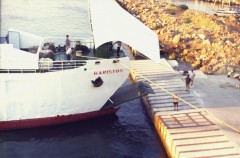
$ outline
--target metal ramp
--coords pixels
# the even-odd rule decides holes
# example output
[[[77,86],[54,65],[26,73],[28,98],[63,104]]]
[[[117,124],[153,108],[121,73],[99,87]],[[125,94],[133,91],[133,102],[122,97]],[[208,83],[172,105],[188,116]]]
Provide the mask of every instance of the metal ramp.
[[[115,92],[105,104],[102,108],[103,109],[111,108],[114,107],[119,106],[119,105],[134,99],[139,98],[143,96],[145,96],[149,94],[154,94],[154,93],[153,89],[149,85],[141,81],[134,84],[129,85],[121,87]]]

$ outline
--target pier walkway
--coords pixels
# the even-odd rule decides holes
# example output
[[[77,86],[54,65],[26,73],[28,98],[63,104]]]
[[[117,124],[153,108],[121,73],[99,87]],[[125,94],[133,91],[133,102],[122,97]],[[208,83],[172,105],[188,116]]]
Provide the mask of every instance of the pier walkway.
[[[201,158],[220,157],[235,158],[240,157],[240,149],[238,144],[230,139],[229,134],[226,133],[221,124],[216,123],[211,114],[203,107],[205,105],[194,95],[195,91],[186,92],[185,88],[185,84],[184,80],[185,76],[173,69],[166,60],[162,59],[160,63],[156,63],[150,60],[135,60],[131,61],[132,68],[131,75],[134,81],[144,81],[150,84],[155,93],[142,98],[146,108],[164,145],[169,157],[180,158],[197,157]],[[172,94],[175,93],[179,96],[179,110],[175,112],[172,100]],[[204,74],[198,73],[196,77],[206,77]],[[229,127],[227,131],[233,131]],[[237,140],[240,136],[236,138]]]

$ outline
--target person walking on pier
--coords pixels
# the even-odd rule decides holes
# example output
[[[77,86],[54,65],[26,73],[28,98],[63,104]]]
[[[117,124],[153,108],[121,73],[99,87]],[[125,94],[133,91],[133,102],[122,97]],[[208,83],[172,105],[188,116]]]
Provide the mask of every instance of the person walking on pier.
[[[174,110],[177,110],[178,112],[178,95],[176,94],[173,95],[173,100]]]
[[[185,79],[186,87],[186,91],[190,92],[190,87],[191,79],[188,74],[187,77]]]
[[[193,81],[195,77],[195,73],[193,69],[192,70],[190,73],[191,83],[191,85],[193,85]]]

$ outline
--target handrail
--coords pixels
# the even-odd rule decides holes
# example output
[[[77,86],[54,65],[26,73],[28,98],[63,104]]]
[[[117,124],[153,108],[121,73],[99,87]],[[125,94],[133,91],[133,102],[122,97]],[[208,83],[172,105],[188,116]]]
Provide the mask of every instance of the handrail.
[[[48,58],[43,58],[39,61],[38,62],[38,69],[26,69],[22,68],[18,69],[17,68],[11,69],[10,68],[6,69],[0,69],[0,73],[30,73],[45,72],[49,72],[60,71],[69,69],[73,69],[86,65],[87,61],[85,60],[62,60],[54,61]]]
[[[58,71],[70,69],[73,69],[86,65],[87,62],[84,60],[61,60],[57,61],[47,60],[40,60],[39,63],[39,69],[42,70],[47,71],[45,70],[50,71]]]

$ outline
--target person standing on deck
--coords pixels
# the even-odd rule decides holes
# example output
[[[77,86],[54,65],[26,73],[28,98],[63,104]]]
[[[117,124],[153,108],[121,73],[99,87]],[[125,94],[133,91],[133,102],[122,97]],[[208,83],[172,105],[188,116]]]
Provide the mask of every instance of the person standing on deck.
[[[122,44],[121,41],[118,41],[116,42],[112,45],[117,44],[117,57],[121,56],[119,55],[121,48]]]
[[[48,47],[49,51],[48,58],[52,59],[53,61],[55,58],[56,48],[53,42],[49,42],[49,49]]]
[[[71,42],[69,38],[69,35],[66,35],[65,45],[66,47],[66,52],[67,52],[71,45]],[[71,54],[67,54],[67,59],[70,60],[71,56]]]

